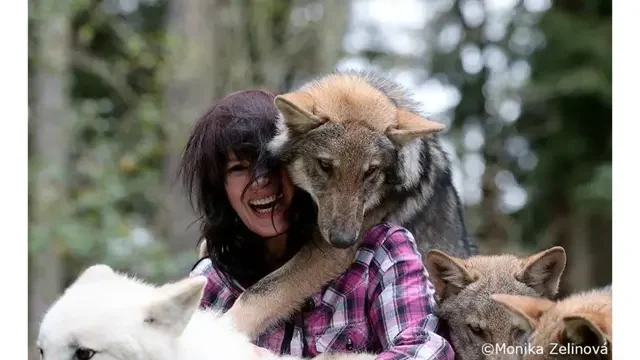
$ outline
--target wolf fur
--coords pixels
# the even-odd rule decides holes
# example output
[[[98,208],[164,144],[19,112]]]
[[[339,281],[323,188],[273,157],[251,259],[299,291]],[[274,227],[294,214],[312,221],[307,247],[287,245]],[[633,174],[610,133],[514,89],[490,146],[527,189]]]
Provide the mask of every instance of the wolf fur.
[[[231,319],[213,311],[198,309],[206,281],[204,276],[190,278],[161,286],[156,286],[114,271],[106,265],[94,265],[83,272],[78,278],[50,308],[42,320],[37,345],[40,349],[43,360],[196,360],[223,359],[235,360],[268,359],[294,360],[299,358],[291,356],[278,356],[267,351],[258,353],[257,348],[251,345],[247,337],[233,329]],[[324,354],[316,359],[335,360],[374,360],[374,354],[349,354]]]
[[[437,315],[446,323],[449,333],[449,338],[456,353],[456,358],[464,360],[505,358],[503,353],[483,354],[483,343],[515,345],[524,337],[524,330],[512,323],[510,313],[492,299],[490,295],[501,293],[551,299],[556,296],[560,280],[566,264],[566,255],[563,247],[554,247],[524,258],[519,258],[510,254],[489,256],[475,256],[465,259],[454,257],[437,250],[429,251],[424,259],[429,276],[435,288],[435,297],[437,304]]]
[[[465,258],[478,252],[468,236],[463,219],[461,202],[452,182],[450,163],[435,134],[445,127],[421,116],[417,105],[400,86],[385,78],[369,73],[346,72],[329,74],[302,86],[299,90],[276,97],[275,104],[281,114],[278,133],[269,145],[272,153],[280,157],[287,167],[294,183],[309,193],[317,205],[318,215],[317,228],[309,245],[282,267],[246,290],[229,311],[244,313],[253,310],[252,316],[244,317],[238,327],[246,332],[255,335],[277,320],[288,315],[325,283],[338,276],[352,263],[357,246],[366,230],[377,223],[384,222],[399,224],[412,232],[420,250],[439,249]]]
[[[524,353],[522,358],[526,360],[559,359],[573,360],[592,359],[612,359],[612,296],[611,286],[595,289],[573,294],[559,301],[553,301],[533,297],[502,294],[495,294],[491,297],[511,314],[513,322],[529,335],[526,341],[530,344],[529,348],[534,350]]]

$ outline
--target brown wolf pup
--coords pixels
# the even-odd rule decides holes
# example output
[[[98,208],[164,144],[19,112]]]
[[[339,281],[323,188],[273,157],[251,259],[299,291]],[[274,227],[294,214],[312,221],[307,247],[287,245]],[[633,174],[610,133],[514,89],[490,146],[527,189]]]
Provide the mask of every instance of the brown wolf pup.
[[[349,72],[330,74],[308,83],[296,91],[276,97],[275,104],[281,114],[279,131],[270,144],[271,151],[287,166],[294,183],[309,193],[317,205],[318,215],[317,229],[310,244],[283,266],[246,290],[228,313],[236,315],[237,326],[245,333],[258,334],[275,321],[288,315],[324,284],[340,275],[353,262],[355,252],[364,232],[376,223],[387,222],[401,225],[411,231],[422,251],[434,248],[462,257],[467,257],[476,253],[476,247],[468,237],[464,223],[460,199],[452,182],[449,159],[434,135],[445,127],[420,115],[418,108],[401,87],[387,79],[371,74]]]
[[[496,294],[491,297],[506,308],[512,315],[514,322],[523,330],[530,333],[527,340],[530,345],[526,347],[527,351],[522,351],[525,360],[543,359],[566,359],[570,360],[585,359],[612,359],[612,298],[611,285],[603,288],[595,289],[571,295],[564,299],[556,302],[545,299],[501,294]]]
[[[490,298],[492,294],[500,293],[548,298],[553,298],[557,293],[560,279],[566,265],[566,255],[563,247],[554,247],[525,258],[519,258],[513,255],[477,256],[466,259],[457,258],[436,250],[429,251],[426,256],[425,263],[430,279],[434,285],[438,316],[446,322],[449,333],[449,338],[455,350],[457,359],[471,360],[476,359],[500,359],[505,357],[499,352],[490,353],[483,347],[484,343],[513,345],[522,339],[525,331],[511,322],[511,314],[503,309],[501,305]]]

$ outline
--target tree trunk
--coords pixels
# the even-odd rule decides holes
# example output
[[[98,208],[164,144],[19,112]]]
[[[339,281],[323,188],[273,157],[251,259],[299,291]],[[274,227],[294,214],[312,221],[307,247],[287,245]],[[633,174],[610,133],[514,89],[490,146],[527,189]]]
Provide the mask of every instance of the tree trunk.
[[[36,25],[35,72],[33,82],[33,87],[35,101],[32,128],[34,138],[33,155],[37,167],[31,192],[33,208],[31,213],[32,225],[52,228],[51,224],[56,224],[55,218],[61,216],[61,206],[65,198],[66,184],[65,178],[68,154],[69,132],[67,125],[72,115],[70,111],[69,70],[69,58],[71,42],[71,25],[69,17],[68,2],[62,1],[55,3],[42,0],[37,3],[39,17]],[[63,266],[56,250],[60,240],[50,232],[39,247],[30,255],[29,279],[29,359],[39,359],[39,354],[35,347],[35,341],[42,316],[62,291]]]
[[[592,261],[590,267],[592,270],[592,278],[590,282],[594,286],[603,286],[612,283],[612,218],[607,214],[597,213],[590,216],[588,224],[588,236],[591,252],[598,255],[591,257]]]
[[[487,161],[487,165],[482,176],[482,200],[480,207],[483,218],[483,222],[477,232],[478,238],[482,239],[482,246],[484,251],[490,254],[495,254],[503,252],[507,248],[509,241],[509,226],[507,220],[500,207],[501,201],[501,191],[496,184],[495,180],[499,167],[494,163]],[[485,155],[485,159],[489,160],[491,157]]]
[[[549,246],[562,246],[567,254],[567,260],[564,272],[560,283],[558,295],[561,298],[575,291],[580,285],[581,270],[585,268],[584,263],[586,259],[584,257],[589,250],[585,251],[584,246],[576,242],[576,228],[575,219],[570,205],[568,200],[558,197],[551,208],[555,209],[548,231],[549,237]]]
[[[157,220],[157,226],[161,235],[168,239],[169,247],[173,254],[190,249],[194,249],[199,236],[199,224],[194,222],[196,218],[189,205],[176,174],[182,151],[192,126],[208,105],[214,101],[215,93],[215,66],[216,52],[214,28],[216,4],[211,0],[177,0],[172,2],[169,11],[168,31],[170,58],[167,72],[165,97],[167,106],[165,118],[168,140],[164,171],[166,196],[161,213]]]

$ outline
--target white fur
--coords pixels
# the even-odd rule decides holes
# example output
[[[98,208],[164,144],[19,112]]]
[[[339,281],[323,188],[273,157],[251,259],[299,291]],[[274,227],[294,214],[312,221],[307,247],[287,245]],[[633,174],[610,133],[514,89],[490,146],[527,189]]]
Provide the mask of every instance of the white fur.
[[[229,318],[213,312],[197,310],[200,297],[206,281],[205,277],[191,278],[161,287],[154,286],[112,271],[104,265],[97,265],[88,269],[61,297],[49,310],[41,323],[38,345],[44,350],[44,360],[74,360],[75,347],[80,346],[98,351],[91,360],[188,360],[231,359],[246,360],[259,358],[247,338],[233,330]],[[148,323],[143,320],[153,314],[158,322]]]
[[[401,175],[401,186],[405,189],[409,189],[417,184],[422,174],[422,168],[419,163],[422,155],[423,147],[421,139],[416,139],[403,147],[399,153],[401,158],[400,177]]]
[[[268,151],[277,156],[280,152],[281,147],[287,142],[289,138],[288,134],[288,130],[285,124],[285,122],[282,114],[280,112],[276,122],[276,130],[274,138],[267,144]]]
[[[258,353],[247,337],[234,330],[231,318],[216,312],[198,309],[206,281],[205,276],[193,277],[159,287],[114,271],[106,265],[94,265],[86,270],[47,311],[41,324],[37,344],[43,351],[43,360],[77,360],[74,353],[78,347],[97,351],[91,360],[253,360],[261,359],[282,360],[302,360],[294,356],[280,356],[264,351]],[[375,354],[357,353],[341,353],[337,354],[322,354],[316,359],[331,360],[371,360],[375,358]],[[151,318],[156,321],[150,323],[144,320]]]
[[[412,197],[406,199],[393,217],[386,220],[393,223],[404,223],[408,221],[430,200],[433,195],[432,178],[428,181],[425,181],[419,185],[419,195]]]

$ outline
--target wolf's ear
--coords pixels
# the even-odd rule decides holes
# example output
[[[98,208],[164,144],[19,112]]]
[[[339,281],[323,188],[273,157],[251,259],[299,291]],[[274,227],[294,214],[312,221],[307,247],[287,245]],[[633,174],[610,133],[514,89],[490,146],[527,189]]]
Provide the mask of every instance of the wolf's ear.
[[[94,282],[112,277],[116,274],[113,269],[107,265],[101,264],[97,264],[88,268],[80,274],[73,284],[73,285]]]
[[[564,248],[557,246],[527,257],[524,261],[523,267],[520,273],[516,274],[517,280],[533,288],[541,295],[548,298],[553,298],[557,293],[561,277],[565,268],[566,260],[566,254]]]
[[[605,333],[595,324],[587,318],[580,316],[567,316],[563,318],[564,326],[561,337],[564,343],[571,343],[576,345],[597,346],[603,345],[609,340]]]
[[[161,327],[174,336],[180,336],[194,313],[198,309],[207,279],[203,276],[194,276],[175,283],[165,285],[157,289],[157,293],[155,297],[146,309],[145,322],[153,326],[157,326]]]
[[[415,139],[434,133],[442,131],[445,127],[444,125],[430,120],[425,119],[413,113],[403,110],[397,110],[396,120],[397,124],[388,128],[386,134],[390,139],[391,141],[400,146],[403,146]]]
[[[490,297],[499,304],[507,311],[511,314],[514,321],[520,328],[526,331],[531,331],[536,328],[540,318],[545,312],[552,308],[555,304],[554,302],[547,299],[527,296],[500,294],[494,294]]]
[[[476,280],[464,266],[463,260],[450,256],[443,252],[436,250],[430,250],[426,255],[425,263],[431,282],[434,284],[436,297],[439,301],[458,293],[468,285]]]
[[[317,116],[313,113],[314,101],[310,94],[303,92],[294,92],[276,96],[274,100],[275,105],[282,115],[286,126],[293,134],[303,134],[321,125],[327,121]]]

